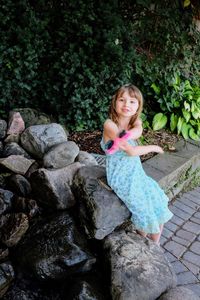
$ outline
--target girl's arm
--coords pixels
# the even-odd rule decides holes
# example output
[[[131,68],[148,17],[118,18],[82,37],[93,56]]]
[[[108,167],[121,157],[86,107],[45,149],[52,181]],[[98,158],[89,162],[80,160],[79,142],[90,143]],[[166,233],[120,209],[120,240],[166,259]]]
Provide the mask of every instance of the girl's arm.
[[[134,124],[134,127],[133,128],[129,130],[132,134],[132,137],[130,137],[134,140],[138,139],[142,134],[143,130],[142,123],[141,119],[138,118],[138,120],[137,118]]]
[[[119,149],[124,151],[130,156],[138,156],[147,154],[151,152],[162,153],[164,153],[163,149],[159,146],[155,145],[137,146],[134,146],[130,145],[127,141],[123,141],[119,143]]]

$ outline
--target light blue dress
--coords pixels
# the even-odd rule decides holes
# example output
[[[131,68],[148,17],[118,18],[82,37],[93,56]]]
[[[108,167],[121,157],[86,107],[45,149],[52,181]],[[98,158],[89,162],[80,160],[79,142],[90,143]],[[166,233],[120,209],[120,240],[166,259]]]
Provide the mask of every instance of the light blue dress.
[[[159,233],[160,231],[159,225],[167,222],[173,215],[168,208],[168,198],[164,192],[157,183],[151,177],[147,176],[144,170],[139,156],[129,156],[123,151],[118,151],[113,154],[106,154],[106,171],[108,184],[128,208],[131,213],[131,220],[137,229],[147,233]],[[103,138],[100,145],[104,151],[107,149],[108,143],[104,143]],[[131,140],[127,141],[133,146],[137,145],[136,141]]]

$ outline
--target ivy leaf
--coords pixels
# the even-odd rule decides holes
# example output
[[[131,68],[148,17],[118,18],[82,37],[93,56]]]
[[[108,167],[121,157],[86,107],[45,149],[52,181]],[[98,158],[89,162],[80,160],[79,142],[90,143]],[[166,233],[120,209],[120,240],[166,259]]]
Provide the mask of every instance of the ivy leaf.
[[[166,117],[163,113],[159,113],[155,115],[153,119],[152,126],[154,131],[159,130],[163,128],[164,128],[167,123],[167,115]]]

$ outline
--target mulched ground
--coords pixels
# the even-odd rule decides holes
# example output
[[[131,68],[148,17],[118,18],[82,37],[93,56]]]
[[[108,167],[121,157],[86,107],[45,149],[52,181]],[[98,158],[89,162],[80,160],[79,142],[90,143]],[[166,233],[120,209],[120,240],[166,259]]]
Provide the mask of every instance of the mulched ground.
[[[165,151],[176,151],[175,146],[174,146],[177,141],[180,140],[180,136],[177,135],[165,130],[155,131],[145,129],[144,128],[143,135],[138,142],[143,145],[148,144],[155,144],[161,146],[164,150]],[[97,130],[95,131],[74,132],[69,135],[69,140],[76,142],[76,143],[82,151],[86,151],[90,153],[104,154],[100,147],[100,143],[102,136],[102,131]],[[149,154],[141,156],[141,160],[144,161],[154,156],[156,154],[154,153],[149,153]]]

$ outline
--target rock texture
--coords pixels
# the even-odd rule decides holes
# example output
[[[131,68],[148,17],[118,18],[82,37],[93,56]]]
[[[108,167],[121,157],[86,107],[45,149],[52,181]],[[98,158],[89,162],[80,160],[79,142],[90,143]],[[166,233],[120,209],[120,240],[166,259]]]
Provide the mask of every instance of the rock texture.
[[[80,206],[80,218],[85,228],[86,232],[90,237],[98,239],[102,239],[109,234],[118,226],[124,222],[130,215],[129,211],[122,202],[115,194],[105,182],[105,168],[97,166],[93,166],[89,167],[83,167],[79,169],[74,178],[73,189]]]
[[[145,239],[133,232],[119,231],[113,233],[106,238],[104,246],[106,252],[106,256],[111,274],[111,293],[113,299],[124,300],[154,300],[167,290],[176,286],[176,277],[172,268],[165,257],[162,249],[154,243]]]
[[[52,147],[61,143],[67,141],[67,136],[65,131],[62,126],[56,123],[50,123],[52,124],[42,125],[37,125],[31,126],[26,129],[21,136],[21,143],[23,148],[29,153],[38,158],[42,158],[45,153]]]

